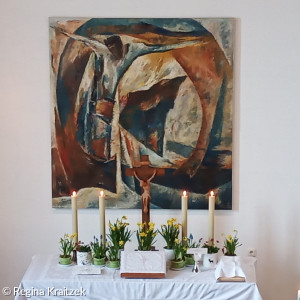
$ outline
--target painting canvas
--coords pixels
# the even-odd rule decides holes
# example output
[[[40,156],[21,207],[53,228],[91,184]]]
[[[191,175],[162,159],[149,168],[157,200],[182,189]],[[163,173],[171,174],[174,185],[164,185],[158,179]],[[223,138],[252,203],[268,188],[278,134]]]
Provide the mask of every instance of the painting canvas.
[[[52,115],[52,207],[70,207],[70,196],[73,190],[78,192],[78,206],[82,208],[97,208],[100,189],[105,191],[107,208],[141,208],[141,189],[138,180],[133,176],[126,175],[126,169],[140,166],[141,155],[148,155],[151,166],[164,169],[164,175],[155,177],[151,182],[151,208],[179,209],[181,205],[181,194],[184,189],[188,192],[190,209],[207,209],[209,191],[214,190],[217,195],[216,209],[232,209],[232,126],[234,19],[224,18],[209,18],[193,19],[171,18],[165,19],[49,18]]]

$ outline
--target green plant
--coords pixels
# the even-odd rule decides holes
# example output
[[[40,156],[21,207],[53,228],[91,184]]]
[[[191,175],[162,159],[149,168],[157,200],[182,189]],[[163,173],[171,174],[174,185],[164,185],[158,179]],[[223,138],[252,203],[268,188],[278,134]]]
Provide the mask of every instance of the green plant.
[[[168,220],[167,221],[167,225],[161,225],[161,231],[159,231],[159,232],[165,240],[167,244],[167,249],[174,249],[175,245],[175,240],[178,239],[180,228],[181,224],[177,223],[176,224],[176,219],[172,218]]]
[[[64,234],[64,237],[59,239],[61,240],[59,241],[60,245],[60,250],[61,250],[63,254],[62,253],[61,257],[69,257],[74,249],[75,249],[75,245],[74,238],[76,237],[76,233],[75,233],[70,236],[68,234]]]
[[[191,234],[190,233],[189,238],[186,239],[187,247],[188,248],[198,248],[200,247],[200,243],[202,239],[199,240],[199,242],[193,241],[193,235]]]
[[[94,235],[94,241],[90,243],[90,244],[94,257],[100,259],[100,258],[104,258],[106,257],[106,253],[108,249],[108,248],[103,241],[103,238],[101,234],[100,238],[100,242]]]
[[[174,257],[175,255],[174,261],[179,261],[183,260],[185,254],[187,249],[186,246],[186,241],[180,241],[179,239],[175,239],[174,248]]]
[[[193,241],[193,235],[191,234],[190,233],[189,238],[184,238],[183,241],[185,242],[186,248],[199,248],[200,246],[201,239],[200,238],[199,242]],[[191,254],[185,254],[185,257],[193,257],[193,255]]]
[[[108,252],[109,260],[114,261],[119,260],[119,251],[120,249],[124,249],[125,244],[129,241],[133,233],[128,229],[129,223],[123,221],[128,219],[127,218],[126,216],[123,216],[120,221],[118,218],[115,223],[113,223],[109,222],[109,232],[107,235],[109,241],[108,242]]]
[[[90,245],[85,245],[83,242],[79,241],[76,245],[76,251],[81,252],[90,252],[91,250]]]
[[[211,240],[207,241],[203,244],[202,248],[207,248],[207,253],[210,254],[214,253],[218,253],[219,249],[220,249],[215,243],[213,237]],[[217,241],[216,239],[216,243],[219,243],[218,239]]]
[[[155,242],[155,240],[154,240],[156,236],[158,231],[156,230],[155,232],[154,228],[155,224],[153,222],[149,222],[147,225],[144,221],[144,223],[138,223],[136,224],[140,227],[139,228],[136,233],[138,244],[138,250],[144,250],[142,251],[151,250],[151,248]]]
[[[108,242],[108,256],[110,261],[116,261],[120,259],[119,256],[119,252],[120,248],[118,244],[116,245],[115,245],[110,242]]]
[[[116,247],[118,246],[119,249],[124,249],[126,242],[130,241],[130,237],[131,237],[133,233],[128,229],[129,223],[123,221],[128,219],[127,218],[126,216],[123,216],[120,221],[118,218],[115,223],[113,223],[109,222],[109,232],[107,235],[111,245],[113,245]]]
[[[224,248],[222,248],[222,251],[225,255],[230,256],[235,256],[236,254],[235,252],[237,247],[241,246],[242,244],[239,243],[239,239],[237,236],[238,231],[237,230],[233,230],[234,234],[234,236],[230,235],[227,235],[226,239],[224,241]]]

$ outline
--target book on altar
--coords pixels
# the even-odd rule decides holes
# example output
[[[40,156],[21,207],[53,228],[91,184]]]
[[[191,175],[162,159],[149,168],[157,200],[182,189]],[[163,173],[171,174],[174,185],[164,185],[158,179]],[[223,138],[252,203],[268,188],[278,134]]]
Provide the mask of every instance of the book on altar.
[[[166,274],[166,259],[164,251],[128,251],[124,250],[126,251],[121,251],[121,260],[120,271],[121,277],[128,278],[164,278]]]
[[[235,256],[223,256],[217,265],[215,272],[215,276],[217,280],[217,281],[230,282],[244,282],[246,281],[246,277],[244,272],[242,268],[241,257]]]

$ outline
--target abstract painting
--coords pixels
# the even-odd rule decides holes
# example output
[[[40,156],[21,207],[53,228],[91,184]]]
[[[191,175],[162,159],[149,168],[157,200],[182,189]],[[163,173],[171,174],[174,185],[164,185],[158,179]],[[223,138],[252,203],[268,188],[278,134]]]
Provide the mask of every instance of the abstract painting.
[[[126,176],[126,168],[139,167],[141,156],[148,155],[151,167],[164,168],[164,175],[155,177],[151,182],[151,208],[177,209],[181,208],[181,194],[184,189],[188,192],[190,209],[208,209],[208,192],[213,189],[217,196],[216,209],[232,209],[232,130],[234,19],[226,18],[203,18],[195,19],[173,18],[164,19],[110,18],[49,18],[52,122],[52,208],[70,207],[70,196],[73,190],[78,192],[78,206],[82,208],[98,208],[99,190],[105,190],[107,208],[141,208],[141,187],[135,176]]]

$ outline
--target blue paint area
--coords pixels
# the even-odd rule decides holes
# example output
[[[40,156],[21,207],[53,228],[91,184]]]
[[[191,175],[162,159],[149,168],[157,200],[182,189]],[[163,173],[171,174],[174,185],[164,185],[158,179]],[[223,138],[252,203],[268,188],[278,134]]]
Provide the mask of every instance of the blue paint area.
[[[185,80],[185,76],[178,77],[168,80],[163,80],[155,84],[148,90],[129,93],[128,98],[128,102],[125,108],[120,115],[120,124],[135,137],[148,148],[157,153],[158,155],[163,156],[163,143],[165,132],[165,126],[167,114],[174,106],[174,101],[177,95],[178,90],[181,84]],[[149,106],[149,110],[142,109],[143,104]],[[160,101],[157,103],[157,98]]]
[[[77,115],[77,126],[76,139],[83,147],[87,146],[86,142],[85,142],[87,138],[86,136],[85,129],[85,123],[86,117],[88,110],[87,108],[88,94],[86,91],[83,96],[84,101]]]
[[[58,78],[56,91],[57,97],[57,104],[58,112],[60,120],[62,127],[64,127],[66,125],[70,111],[71,107],[71,101],[69,97],[68,96],[67,90],[65,84],[64,79],[59,76]]]
[[[151,32],[168,36],[205,36],[210,35],[210,32],[205,29],[200,23],[192,19],[171,18],[169,19],[165,18],[159,19],[127,19],[121,18],[107,19],[93,18],[88,21],[79,28],[75,33],[82,35],[86,35],[88,31],[89,34],[98,33],[109,35],[117,34],[120,32],[125,33],[140,33]],[[104,26],[114,26],[112,31],[107,30]],[[105,28],[99,28],[103,26]],[[178,28],[181,28],[180,32]],[[171,28],[174,30],[172,32]],[[180,23],[182,26],[180,27]]]
[[[184,157],[187,158],[188,158],[194,149],[195,148],[190,146],[184,145],[182,144],[177,142],[171,141],[167,141],[166,146],[167,150],[179,154]]]
[[[218,164],[218,157],[222,154],[232,154],[231,152],[225,151],[215,150],[217,146],[221,145],[222,139],[221,141],[222,128],[224,120],[223,112],[224,110],[227,81],[225,76],[220,89],[220,93],[216,109],[214,120],[211,131],[210,137],[210,141],[204,158],[201,164],[205,167],[211,167],[216,168],[220,167]]]

